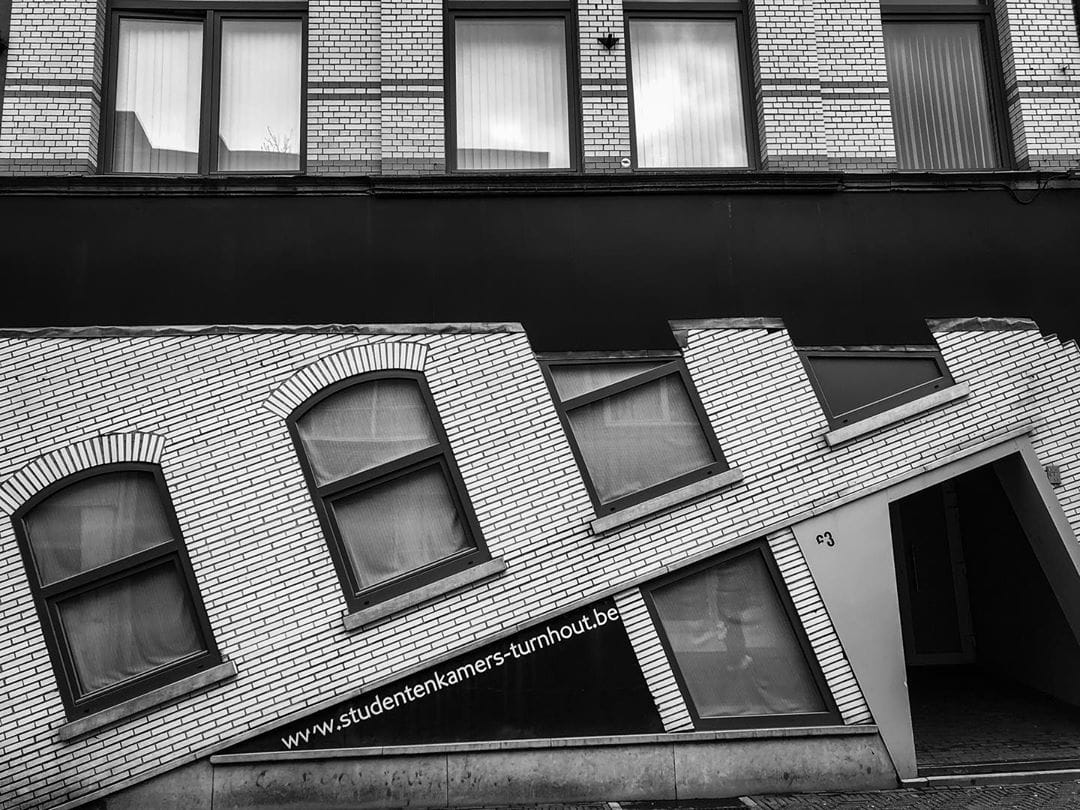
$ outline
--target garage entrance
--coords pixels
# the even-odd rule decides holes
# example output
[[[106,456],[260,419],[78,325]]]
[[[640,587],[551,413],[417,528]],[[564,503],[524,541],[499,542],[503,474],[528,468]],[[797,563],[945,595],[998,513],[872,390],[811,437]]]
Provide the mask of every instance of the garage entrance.
[[[916,759],[920,776],[960,773],[1048,769],[1080,766],[1080,653],[1074,617],[1080,582],[1051,520],[1029,495],[1031,477],[1015,455],[914,493],[889,505]]]

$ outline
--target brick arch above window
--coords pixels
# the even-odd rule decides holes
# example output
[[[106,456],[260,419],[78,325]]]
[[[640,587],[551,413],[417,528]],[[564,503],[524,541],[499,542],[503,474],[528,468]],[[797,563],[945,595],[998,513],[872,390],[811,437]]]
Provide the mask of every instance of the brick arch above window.
[[[423,344],[405,341],[384,341],[350,348],[326,356],[299,370],[273,391],[264,406],[282,418],[286,418],[295,411],[298,406],[329,386],[368,372],[398,370],[424,372],[429,348]]]
[[[142,432],[127,432],[102,435],[64,446],[41,456],[28,463],[0,485],[0,510],[10,515],[37,493],[49,486],[73,474],[92,468],[111,464],[140,462],[160,465],[166,441],[163,436]]]

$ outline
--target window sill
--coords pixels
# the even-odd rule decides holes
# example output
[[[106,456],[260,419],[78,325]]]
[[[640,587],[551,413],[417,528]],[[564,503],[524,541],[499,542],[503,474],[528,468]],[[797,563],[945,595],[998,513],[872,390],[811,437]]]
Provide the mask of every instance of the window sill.
[[[95,713],[64,724],[58,730],[57,737],[62,741],[69,741],[143,713],[149,710],[177,700],[233,678],[237,675],[237,668],[233,662],[226,662]]]
[[[954,385],[846,426],[829,431],[824,438],[829,447],[834,448],[929,411],[966,397],[969,393],[968,383]]]
[[[589,525],[594,536],[605,534],[698,499],[715,491],[733,486],[741,482],[743,478],[742,474],[738,469],[732,468],[724,472],[713,475],[701,480],[611,514],[594,519]]]
[[[500,557],[469,568],[410,592],[344,615],[343,621],[346,631],[351,632],[366,628],[388,620],[402,613],[466,587],[471,586],[500,575],[505,571],[507,566]]]

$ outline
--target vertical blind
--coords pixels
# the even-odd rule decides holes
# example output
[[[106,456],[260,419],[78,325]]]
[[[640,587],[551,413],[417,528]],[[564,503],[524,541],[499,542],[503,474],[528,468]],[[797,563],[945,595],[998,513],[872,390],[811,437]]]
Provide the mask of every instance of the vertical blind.
[[[634,118],[638,165],[642,167],[744,167],[748,165],[744,107],[736,22],[727,20],[670,20],[632,19],[630,25]]]
[[[762,557],[756,553],[749,553],[653,591],[653,599],[663,630],[699,716],[708,718],[817,712],[827,710]]]
[[[571,167],[565,21],[560,19],[457,19],[455,25],[457,167],[461,169],[547,169]]]
[[[985,71],[981,26],[978,22],[949,21],[932,23],[910,22],[887,22],[884,27],[888,74],[899,166],[903,169],[947,170],[995,168],[999,163]]]
[[[222,20],[220,112],[218,168],[223,171],[294,171],[300,169],[300,118],[302,27],[300,20],[236,20]]]
[[[152,173],[193,173],[198,171],[200,120],[203,24],[199,22],[125,19],[120,20],[113,134],[112,170],[119,172]]]

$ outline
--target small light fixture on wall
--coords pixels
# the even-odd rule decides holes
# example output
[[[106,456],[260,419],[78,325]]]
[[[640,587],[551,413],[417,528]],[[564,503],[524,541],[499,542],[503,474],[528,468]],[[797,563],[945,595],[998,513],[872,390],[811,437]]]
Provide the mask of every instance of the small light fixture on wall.
[[[609,32],[606,36],[597,38],[597,42],[603,46],[606,50],[611,50],[619,43],[619,38],[612,35]]]

